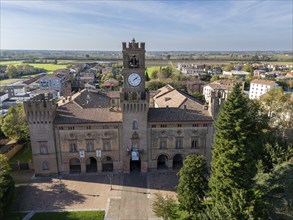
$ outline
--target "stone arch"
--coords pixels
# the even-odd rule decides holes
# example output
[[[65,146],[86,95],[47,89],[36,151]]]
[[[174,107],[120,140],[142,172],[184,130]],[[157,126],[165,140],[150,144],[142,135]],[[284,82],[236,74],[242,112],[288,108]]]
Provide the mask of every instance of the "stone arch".
[[[104,158],[103,156],[102,163],[102,172],[112,172],[113,170],[113,160],[111,156],[105,156]]]
[[[183,165],[183,155],[181,154],[175,154],[173,157],[173,169],[180,169]]]
[[[168,156],[164,154],[160,154],[157,159],[157,169],[167,169],[168,167]]]
[[[70,173],[81,173],[81,163],[79,159],[75,157],[73,159],[72,157],[69,161],[69,167]]]
[[[86,161],[86,172],[97,172],[97,162],[96,158],[92,157],[88,157]]]

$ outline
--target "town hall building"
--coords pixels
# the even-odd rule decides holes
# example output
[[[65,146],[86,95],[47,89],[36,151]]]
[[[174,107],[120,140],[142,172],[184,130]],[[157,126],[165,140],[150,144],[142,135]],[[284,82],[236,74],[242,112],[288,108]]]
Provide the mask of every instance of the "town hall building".
[[[26,115],[29,125],[33,159],[33,164],[36,175],[46,175],[72,173],[101,172],[130,172],[135,171],[146,172],[159,169],[178,169],[182,164],[185,157],[191,154],[204,154],[209,164],[211,157],[213,130],[213,121],[215,113],[219,107],[220,100],[213,94],[208,106],[199,102],[193,97],[168,85],[156,91],[150,93],[145,86],[145,43],[138,43],[133,40],[128,43],[122,43],[123,51],[123,88],[119,91],[93,91],[86,89],[58,101],[49,96],[39,95],[24,103]]]

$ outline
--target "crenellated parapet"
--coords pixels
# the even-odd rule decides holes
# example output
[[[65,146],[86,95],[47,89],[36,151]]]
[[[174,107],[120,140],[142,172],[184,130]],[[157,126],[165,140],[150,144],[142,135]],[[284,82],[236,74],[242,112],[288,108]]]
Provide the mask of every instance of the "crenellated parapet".
[[[136,43],[134,38],[132,41],[128,43],[128,46],[126,42],[123,42],[122,44],[123,50],[137,50],[135,49],[143,50],[144,52],[145,48],[145,43],[143,42],[138,43],[137,41]]]
[[[24,108],[26,113],[27,119],[29,124],[49,124],[53,122],[54,118],[55,118],[57,105],[56,100],[48,96],[48,97],[44,96],[44,94],[41,94],[33,98],[28,101],[24,102]]]
[[[135,41],[135,39],[132,40],[132,41],[127,44],[128,43],[124,42],[122,44],[123,51],[122,49],[123,57],[123,67],[127,69],[127,68],[134,69],[139,69],[142,71],[146,70],[145,69],[145,43],[143,42],[139,43]]]

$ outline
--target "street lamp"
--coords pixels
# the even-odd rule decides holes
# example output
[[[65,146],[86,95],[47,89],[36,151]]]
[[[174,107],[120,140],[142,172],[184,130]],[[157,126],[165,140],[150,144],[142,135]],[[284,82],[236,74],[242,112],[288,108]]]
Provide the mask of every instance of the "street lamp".
[[[109,178],[110,186],[110,192],[113,188],[112,187],[112,182],[113,174],[108,174],[107,177]]]

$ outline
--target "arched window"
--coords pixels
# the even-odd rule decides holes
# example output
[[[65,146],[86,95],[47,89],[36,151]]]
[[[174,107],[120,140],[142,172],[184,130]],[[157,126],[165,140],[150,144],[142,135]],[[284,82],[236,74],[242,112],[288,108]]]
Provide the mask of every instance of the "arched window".
[[[197,141],[194,139],[192,139],[191,144],[191,148],[196,148],[197,146]]]
[[[87,145],[87,151],[91,152],[94,151],[94,147],[93,142],[88,142]]]
[[[42,169],[45,170],[49,170],[49,165],[48,161],[44,161],[42,164]]]
[[[138,130],[138,123],[135,119],[132,124],[132,129],[136,130],[137,128]]]

